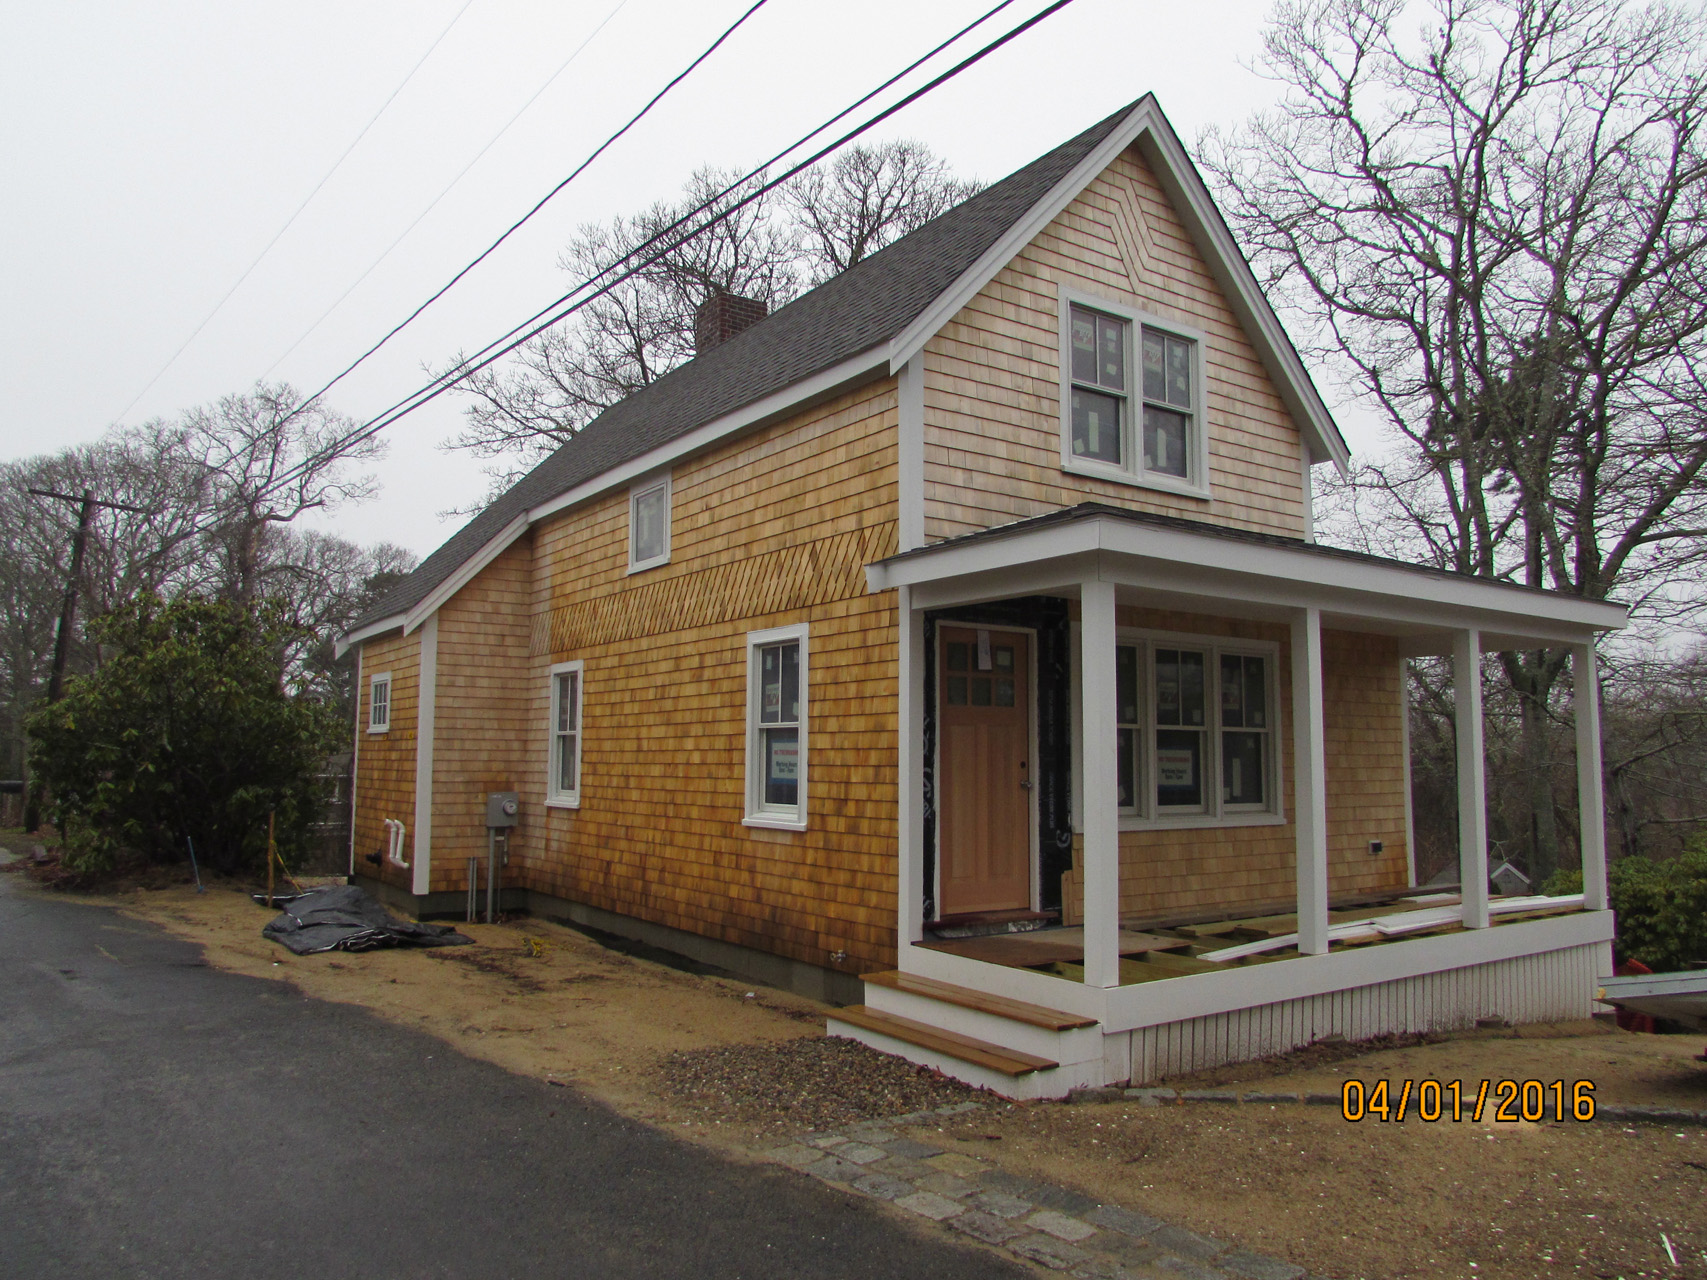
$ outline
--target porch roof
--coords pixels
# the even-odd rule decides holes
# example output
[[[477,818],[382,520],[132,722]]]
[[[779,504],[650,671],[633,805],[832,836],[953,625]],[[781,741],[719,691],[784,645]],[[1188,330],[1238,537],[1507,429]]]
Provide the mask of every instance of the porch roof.
[[[1090,502],[907,551],[867,566],[868,589],[876,591],[905,586],[913,588],[914,608],[934,608],[1023,594],[1071,594],[1080,581],[1114,582],[1123,603],[1146,603],[1192,611],[1282,620],[1300,607],[1321,608],[1324,625],[1407,636],[1409,653],[1446,652],[1453,629],[1482,630],[1486,649],[1586,643],[1596,633],[1625,627],[1629,611],[1619,604],[1418,565],[1313,542]]]

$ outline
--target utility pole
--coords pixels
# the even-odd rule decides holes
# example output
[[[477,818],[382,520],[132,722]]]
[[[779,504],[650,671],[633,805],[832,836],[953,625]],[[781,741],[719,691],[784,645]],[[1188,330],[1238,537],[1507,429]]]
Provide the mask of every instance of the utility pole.
[[[79,496],[30,487],[29,494],[79,504],[79,514],[72,545],[72,560],[56,638],[47,697],[49,706],[58,701],[62,695],[71,634],[77,605],[89,530],[94,508],[103,507],[147,515],[147,510],[125,504],[94,499],[88,490]],[[40,827],[40,789],[32,785],[28,788],[24,820],[25,830],[33,832]]]

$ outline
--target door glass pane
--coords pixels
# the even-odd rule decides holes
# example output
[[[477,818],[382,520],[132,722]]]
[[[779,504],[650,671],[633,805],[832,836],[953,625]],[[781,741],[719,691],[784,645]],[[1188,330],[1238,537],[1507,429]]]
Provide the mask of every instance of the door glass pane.
[[[1014,670],[1014,649],[1010,646],[994,646],[993,651],[993,666],[995,670],[1010,672]]]
[[[1097,375],[1096,318],[1093,313],[1074,307],[1071,314],[1071,354],[1072,376],[1073,380],[1094,383]]]
[[[1190,726],[1201,726],[1205,724],[1205,709],[1204,656],[1201,652],[1179,651],[1179,666],[1181,723]]]
[[[1203,733],[1189,730],[1158,730],[1156,736],[1156,790],[1158,807],[1200,807],[1203,803]]]
[[[965,671],[970,669],[970,646],[963,642],[948,642],[947,647],[947,666],[950,671]]]
[[[1119,465],[1121,461],[1120,430],[1120,399],[1075,387],[1072,393],[1072,452],[1077,456]]]
[[[994,705],[998,707],[1013,707],[1015,703],[1015,683],[1013,679],[1008,677],[997,677],[994,681]]]
[[[1150,470],[1183,478],[1187,476],[1186,436],[1189,419],[1183,414],[1146,405],[1144,409],[1144,433],[1143,447],[1145,466]]]
[[[971,705],[989,707],[992,701],[991,680],[987,678],[972,677],[971,682]]]
[[[764,798],[767,805],[791,806],[798,803],[799,753],[798,729],[772,729],[764,731],[765,766]]]
[[[1224,802],[1237,805],[1260,805],[1265,803],[1265,781],[1264,752],[1266,735],[1245,731],[1223,733],[1222,739],[1222,781]]]
[[[1126,390],[1125,360],[1125,324],[1110,317],[1097,317],[1099,356],[1098,362],[1101,385],[1117,390]]]
[[[966,706],[968,700],[967,677],[963,676],[949,676],[948,681],[948,704],[952,706]]]

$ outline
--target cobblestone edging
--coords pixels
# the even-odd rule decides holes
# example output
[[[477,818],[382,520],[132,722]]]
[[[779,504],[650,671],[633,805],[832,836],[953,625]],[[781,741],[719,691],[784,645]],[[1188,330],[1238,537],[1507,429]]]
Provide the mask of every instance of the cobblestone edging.
[[[1342,1099],[1340,1093],[1312,1092],[1295,1093],[1277,1092],[1246,1092],[1207,1090],[1176,1090],[1169,1088],[1102,1088],[1076,1090],[1069,1099],[1075,1103],[1133,1102],[1149,1107],[1195,1103],[1245,1105],[1315,1105],[1341,1107]],[[1707,1127],[1707,1112],[1655,1106],[1600,1104],[1595,1107],[1595,1120],[1664,1125],[1680,1124]]]
[[[765,1158],[868,1197],[883,1200],[1031,1262],[1087,1280],[1304,1280],[1305,1269],[1280,1260],[1236,1249],[1229,1244],[1117,1206],[1104,1205],[1069,1189],[1016,1176],[977,1158],[937,1147],[903,1132],[978,1108],[979,1103],[969,1103],[808,1135],[765,1154]]]

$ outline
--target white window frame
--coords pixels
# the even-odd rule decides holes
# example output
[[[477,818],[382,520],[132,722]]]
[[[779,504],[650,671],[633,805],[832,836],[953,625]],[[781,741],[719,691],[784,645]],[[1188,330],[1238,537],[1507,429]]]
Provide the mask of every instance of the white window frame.
[[[1059,291],[1060,429],[1061,466],[1065,472],[1202,499],[1213,497],[1208,479],[1206,350],[1209,336],[1204,331],[1170,318],[1143,311],[1113,299],[1063,287]],[[1071,310],[1075,306],[1104,314],[1125,322],[1127,382],[1122,428],[1122,455],[1126,463],[1119,466],[1077,456],[1072,452],[1072,421]],[[1192,342],[1193,405],[1191,410],[1192,438],[1187,442],[1188,474],[1184,478],[1145,469],[1141,445],[1143,394],[1137,335],[1146,328]]]
[[[373,673],[369,681],[369,717],[366,731],[371,734],[388,733],[391,721],[393,683],[391,672]],[[375,713],[379,704],[377,696],[378,690],[383,687],[385,691],[385,716],[383,720],[378,719]]]
[[[628,573],[632,574],[660,566],[670,561],[673,496],[671,471],[666,471],[635,484],[629,489],[628,518],[629,522],[628,543]],[[661,553],[644,559],[638,557],[637,535],[638,525],[636,514],[640,500],[662,489],[664,511],[663,532],[663,547]]]
[[[585,692],[584,661],[579,659],[552,665],[548,671],[548,692],[546,806],[556,808],[579,808],[581,802],[583,757]],[[574,727],[575,775],[576,787],[572,790],[561,790],[557,785],[560,774],[558,723],[558,676],[571,673],[576,676],[576,717]]]
[[[1119,809],[1118,826],[1121,831],[1223,828],[1280,825],[1286,822],[1283,757],[1286,741],[1280,687],[1280,646],[1273,641],[1118,627],[1116,646],[1137,648],[1139,685],[1136,805]],[[1205,803],[1200,811],[1159,811],[1155,801],[1154,653],[1157,648],[1174,648],[1203,651],[1206,658],[1206,698]],[[1268,664],[1266,717],[1270,742],[1267,783],[1269,800],[1265,806],[1229,805],[1223,801],[1221,784],[1220,657],[1225,654],[1262,657]],[[1074,768],[1072,810],[1074,830],[1083,830],[1083,793],[1080,769]],[[1081,713],[1076,693],[1072,703],[1074,760],[1084,759]],[[1071,678],[1075,691],[1082,687],[1076,638],[1070,652]]]
[[[747,680],[744,826],[803,832],[808,822],[809,748],[809,625],[803,623],[748,633],[746,638]],[[761,684],[760,657],[763,647],[792,641],[798,643],[800,698],[798,726],[798,767],[797,800],[793,806],[768,805],[764,801],[764,754],[761,727]]]

